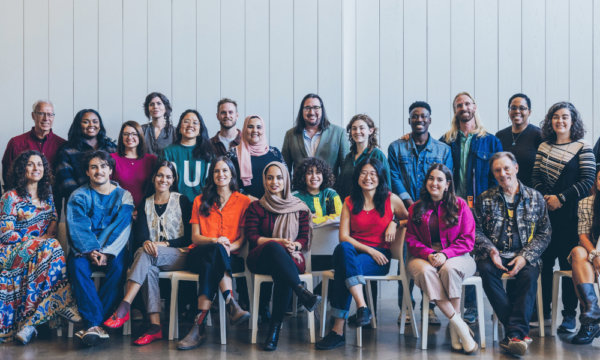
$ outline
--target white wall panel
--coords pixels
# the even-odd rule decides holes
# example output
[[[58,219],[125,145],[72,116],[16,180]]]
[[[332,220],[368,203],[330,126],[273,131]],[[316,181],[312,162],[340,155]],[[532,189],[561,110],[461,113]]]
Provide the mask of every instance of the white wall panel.
[[[73,87],[73,65],[74,47],[73,40],[74,36],[73,29],[74,20],[73,11],[73,0],[54,0],[49,2],[49,31],[48,35],[49,39],[49,93],[48,98],[54,103],[56,116],[53,128],[53,132],[66,139],[71,124],[74,116],[74,111],[73,102],[74,98]],[[26,116],[25,121],[26,128],[29,124]],[[118,100],[120,106],[122,101],[120,96]]]
[[[342,99],[343,105],[342,122],[344,128],[353,115],[356,114],[356,6],[356,0],[344,0],[342,3],[342,82]]]
[[[453,96],[450,86],[450,42],[451,36],[450,31],[451,27],[450,18],[450,2],[445,0],[427,0],[427,51],[428,55],[427,60],[427,100],[432,109],[432,124],[429,129],[430,133],[435,139],[439,139],[444,133],[448,126],[453,115],[452,106],[452,100]],[[405,104],[403,111],[404,120],[408,118],[408,108],[411,104]],[[406,132],[411,130],[409,127],[405,126]]]
[[[318,93],[318,9],[316,0],[294,0],[294,17],[293,21],[294,27],[294,37],[293,41],[294,47],[294,107],[296,110],[300,108],[303,97],[309,93]],[[328,99],[322,97],[325,107],[328,107]]]
[[[24,43],[23,55],[24,72],[23,107],[22,118],[26,122],[21,122],[21,130],[30,129],[31,107],[34,102],[40,99],[48,98],[48,93],[49,89],[48,82],[49,81],[48,74],[49,65],[48,58],[49,40],[47,35],[49,30],[48,7],[48,0],[25,0],[24,5]]]
[[[175,26],[179,29],[183,27],[190,27],[195,29],[195,11],[190,8],[190,0],[184,0],[169,1],[163,0],[147,0],[147,62],[148,70],[147,75],[148,93],[153,92],[160,92],[167,96],[172,102],[174,109],[174,114],[178,116],[180,112],[175,112],[175,107],[180,110],[182,107],[189,108],[182,104],[179,104],[173,93],[172,78],[175,74],[176,69],[175,62],[178,60],[174,51],[176,46],[186,41],[190,42],[192,47],[188,53],[192,51],[195,44],[190,38],[181,39],[177,39],[172,31],[175,31]],[[190,12],[185,13],[182,9],[189,9]],[[180,32],[179,36],[187,36]],[[180,11],[175,15],[175,10]],[[190,74],[193,80],[193,73]]]
[[[269,144],[281,149],[285,132],[293,126],[297,110],[294,106],[294,69],[293,65],[294,53],[293,41],[294,37],[294,4],[293,0],[270,0],[269,23],[269,41],[270,45],[269,52],[269,95],[270,131]]]
[[[113,139],[118,139],[119,131],[123,121],[123,25],[122,0],[101,0],[99,3],[99,96],[98,100],[99,104],[98,109],[103,118],[104,124],[107,130],[107,135]]]
[[[245,34],[246,45],[245,68],[246,73],[245,86],[246,115],[259,115],[265,120],[265,134],[269,140],[271,119],[269,109],[269,87],[270,83],[269,74],[270,59],[269,50],[269,0],[246,0],[246,23]]]
[[[472,94],[474,91],[474,61],[475,57],[474,42],[474,7],[475,0],[451,0],[451,87],[452,99],[458,93],[466,91]]]
[[[404,0],[404,9],[403,13],[404,17],[404,55],[403,59],[404,77],[404,106],[401,110],[403,119],[406,112],[404,108],[409,106],[415,101],[427,101],[427,62],[428,58],[427,29],[427,2],[420,0]],[[385,42],[381,41],[382,48],[387,45]]]
[[[181,113],[187,109],[197,109],[197,84],[196,80],[197,62],[196,58],[197,54],[197,37],[196,21],[197,13],[195,0],[178,0],[173,3],[172,13],[175,20],[172,25],[172,77],[172,93],[173,117],[178,119]],[[209,113],[205,113],[203,109],[199,109],[204,121],[213,121],[214,117]],[[170,62],[165,61],[161,66],[165,72],[170,72],[171,69]],[[151,84],[149,76],[149,85]]]
[[[386,155],[390,143],[396,140],[405,133],[404,125],[407,119],[405,108],[403,80],[404,76],[404,39],[403,35],[404,25],[403,2],[394,0],[380,0],[380,7],[380,82],[380,107],[379,140],[380,146]],[[424,82],[425,78],[420,80]]]
[[[593,77],[589,75],[593,73],[593,5],[592,0],[579,0],[570,2],[569,15],[570,13],[569,48],[570,60],[569,65],[570,69],[569,74],[569,99],[579,111],[582,117],[586,131],[585,139],[591,142],[597,139],[592,137],[593,125]]]
[[[221,12],[219,0],[197,0],[197,53],[196,57],[197,65],[196,69],[197,79],[197,106],[203,116],[211,138],[220,128],[215,116],[217,111],[216,106],[221,96],[221,64],[220,26]],[[224,56],[242,56],[228,45],[225,45],[225,49]],[[176,123],[180,114],[174,115]],[[242,126],[238,119],[238,128]]]
[[[379,125],[379,99],[380,95],[379,82],[379,76],[380,72],[379,61],[380,42],[379,33],[379,2],[376,0],[357,0],[356,21],[356,81],[357,113],[366,114],[370,116],[378,127]]]
[[[221,7],[221,96],[231,98],[237,102],[239,114],[242,119],[247,115],[245,108],[245,20],[245,0],[221,0]]]
[[[493,134],[497,133],[498,127],[498,43],[498,0],[481,1],[475,2],[475,89],[473,94],[482,120],[487,131]],[[452,100],[456,94],[452,94]]]
[[[98,88],[99,54],[98,43],[99,33],[98,20],[99,16],[98,9],[98,0],[91,0],[87,1],[74,1],[74,108],[76,112],[82,109],[98,109]]]
[[[512,95],[522,92],[522,31],[521,27],[522,11],[521,0],[502,0],[498,2],[498,52],[503,55],[498,57],[498,108],[497,125],[493,132],[495,133],[499,128],[502,129],[509,125],[507,112],[508,100]]]
[[[528,0],[522,2],[522,91],[531,99],[532,105],[532,112],[529,120],[530,122],[538,127],[545,114],[546,110],[546,64],[545,59],[546,55],[545,30],[545,0]]]
[[[570,54],[569,41],[569,2],[562,0],[546,0],[546,104],[545,108],[546,110],[556,102],[569,100],[569,60],[572,55]]]
[[[147,50],[148,38],[147,25],[148,27],[147,8],[147,0],[123,0],[123,115],[123,119],[130,120],[135,120],[142,124],[147,122],[144,112],[143,105],[145,98],[149,93],[148,88],[148,54]],[[170,48],[170,44],[163,44],[162,46]],[[176,122],[175,114],[170,118]]]
[[[342,29],[342,0],[320,0],[318,6],[318,93],[327,103],[326,108],[328,117],[332,124],[342,125]]]
[[[593,90],[594,100],[596,100],[598,95],[600,92],[600,66],[596,65],[600,62],[597,60],[600,59],[600,0],[594,0],[593,5],[593,52],[594,61],[593,72]],[[593,106],[593,129],[588,129],[588,131],[593,131],[593,144],[595,145],[596,141],[600,138],[600,104],[594,101]]]

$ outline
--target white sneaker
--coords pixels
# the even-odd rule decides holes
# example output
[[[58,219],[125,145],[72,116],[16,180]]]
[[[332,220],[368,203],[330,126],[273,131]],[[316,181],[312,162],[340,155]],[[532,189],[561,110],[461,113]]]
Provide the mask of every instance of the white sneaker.
[[[76,306],[65,308],[63,310],[58,313],[58,315],[73,323],[79,323],[83,321],[81,316]]]
[[[437,316],[434,310],[435,309],[429,309],[428,322],[429,324],[436,325],[440,325],[441,323],[440,319]]]
[[[24,345],[28,344],[32,337],[34,333],[37,335],[37,331],[35,327],[36,326],[31,326],[26,326],[21,329],[16,335],[16,339]]]
[[[100,339],[105,339],[110,338],[108,334],[102,327],[98,326],[94,326],[87,330],[83,333],[83,336],[80,336],[83,342],[87,345],[88,345],[92,346],[97,344]]]

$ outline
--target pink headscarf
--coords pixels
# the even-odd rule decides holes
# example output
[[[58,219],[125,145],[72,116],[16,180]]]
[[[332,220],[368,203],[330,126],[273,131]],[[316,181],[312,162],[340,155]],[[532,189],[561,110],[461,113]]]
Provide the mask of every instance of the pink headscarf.
[[[242,133],[240,145],[236,146],[240,171],[240,178],[244,186],[249,186],[252,182],[252,171],[251,156],[260,156],[266,154],[269,150],[269,146],[265,136],[263,135],[259,143],[255,145],[250,145],[247,138],[246,129],[251,118],[258,118],[264,131],[265,127],[264,121],[259,115],[251,115],[245,118]]]

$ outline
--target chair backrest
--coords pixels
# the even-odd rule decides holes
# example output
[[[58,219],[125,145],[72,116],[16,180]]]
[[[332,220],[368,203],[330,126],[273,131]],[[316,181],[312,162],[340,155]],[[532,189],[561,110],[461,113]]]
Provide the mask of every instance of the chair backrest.
[[[67,235],[66,224],[64,223],[59,223],[58,228],[58,234],[57,239],[62,248],[65,255],[68,254],[68,249],[69,251],[68,244]]]
[[[339,243],[339,223],[334,223],[321,226],[317,227],[313,229],[313,236],[311,250],[312,254],[317,255],[332,255],[336,247]]]
[[[401,228],[397,230],[395,240],[391,243],[390,248],[392,254],[392,258],[398,260],[400,264],[400,268],[404,270],[404,244],[406,228]]]

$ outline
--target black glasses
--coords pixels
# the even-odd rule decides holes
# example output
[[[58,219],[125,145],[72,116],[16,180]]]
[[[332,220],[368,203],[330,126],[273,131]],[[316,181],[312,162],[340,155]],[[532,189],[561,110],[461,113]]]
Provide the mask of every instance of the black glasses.
[[[321,106],[317,106],[309,107],[311,106],[302,107],[304,108],[302,109],[306,112],[310,112],[312,110],[317,111],[321,109]]]
[[[40,117],[44,117],[45,116],[49,118],[54,118],[55,114],[53,113],[37,112],[35,112],[36,115]]]
[[[528,110],[530,109],[524,106],[518,106],[520,107],[514,106],[510,106],[509,109],[514,112],[515,111],[520,110],[518,111],[523,112]]]

